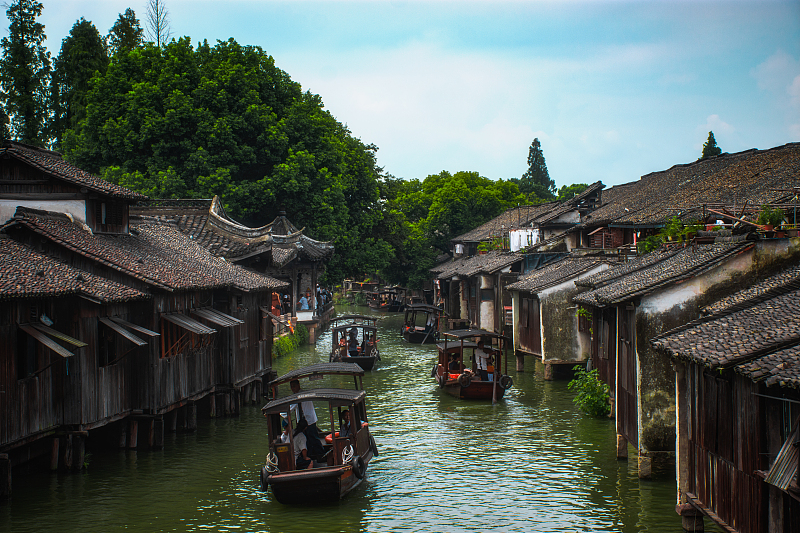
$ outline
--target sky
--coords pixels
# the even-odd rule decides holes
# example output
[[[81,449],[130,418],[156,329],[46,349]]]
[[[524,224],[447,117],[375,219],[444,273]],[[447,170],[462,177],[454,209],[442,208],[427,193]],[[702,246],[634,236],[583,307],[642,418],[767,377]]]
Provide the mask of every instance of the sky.
[[[520,178],[527,169],[528,152],[534,137],[539,139],[550,175],[558,186],[601,181],[607,186],[633,181],[648,173],[696,161],[711,130],[723,152],[764,149],[800,141],[800,0],[631,1],[406,1],[165,0],[173,37],[188,36],[194,42],[234,39],[240,44],[259,46],[304,89],[321,96],[327,110],[365,144],[376,144],[379,167],[396,178],[419,179],[441,172],[474,171],[490,179]],[[55,57],[77,19],[87,18],[105,35],[125,8],[132,8],[144,27],[147,0],[42,0],[47,47]],[[8,19],[1,24],[7,36]]]

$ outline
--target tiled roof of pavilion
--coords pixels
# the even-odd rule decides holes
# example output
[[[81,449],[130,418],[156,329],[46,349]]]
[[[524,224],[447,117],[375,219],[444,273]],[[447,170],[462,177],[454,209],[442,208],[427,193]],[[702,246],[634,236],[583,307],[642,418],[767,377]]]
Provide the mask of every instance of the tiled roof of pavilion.
[[[58,153],[17,142],[5,140],[0,147],[0,157],[13,157],[28,164],[50,176],[110,197],[132,200],[147,200],[146,196],[118,185],[114,184],[81,169],[65,161]]]
[[[231,219],[226,213],[218,197],[211,200],[156,200],[139,204],[131,208],[131,213],[145,220],[173,221],[181,231],[206,248],[213,254],[234,262],[262,254],[271,256],[273,265],[281,267],[297,257],[312,261],[322,261],[330,258],[335,248],[331,242],[317,241],[306,236],[291,223],[284,215],[280,215],[271,223],[258,228],[249,228]]]
[[[648,174],[639,180],[603,191],[602,205],[586,217],[580,227],[608,225],[637,226],[660,225],[675,215],[684,219],[698,218],[703,204],[714,205],[743,206],[746,201],[752,206],[785,201],[795,196],[784,189],[800,186],[800,143],[791,143],[766,150],[749,150],[742,152],[722,155],[682,165],[676,165],[667,170]]]
[[[656,337],[651,342],[654,348],[672,357],[689,360],[711,368],[728,367],[749,363],[754,364],[741,367],[741,371],[755,380],[768,375],[782,375],[782,379],[787,379],[790,372],[794,381],[800,379],[796,364],[779,366],[789,360],[800,342],[800,290],[795,290],[740,310],[697,320]],[[772,354],[772,358],[756,360]]]
[[[494,273],[515,263],[523,260],[524,256],[518,253],[500,250],[493,250],[483,254],[479,254],[474,256],[457,258],[453,260],[447,261],[431,269],[431,271],[439,274],[435,277],[439,279],[449,279],[455,277],[460,277],[465,278],[473,276],[479,273]]]
[[[56,297],[72,295],[82,295],[106,303],[146,299],[150,297],[148,294],[68,265],[34,250],[28,246],[8,238],[0,238],[0,299]]]
[[[576,278],[594,268],[607,264],[606,260],[596,257],[582,257],[568,256],[561,259],[547,264],[507,286],[506,289],[535,293]]]
[[[25,228],[93,261],[159,288],[170,291],[197,288],[208,288],[234,286],[243,290],[254,290],[276,288],[286,284],[270,277],[245,270],[211,254],[170,224],[149,223],[131,224],[131,234],[94,234],[84,225],[75,222],[66,215],[18,207],[14,218],[4,226],[5,232],[17,225]]]
[[[678,253],[658,255],[659,260],[640,259],[646,266],[639,268],[637,263],[617,266],[597,275],[594,279],[582,280],[582,283],[594,283],[597,288],[573,297],[573,301],[579,304],[601,307],[618,303],[649,293],[668,285],[694,277],[715,267],[727,259],[740,253],[753,245],[747,242],[738,242],[695,246],[682,249]]]
[[[783,387],[789,387],[800,389],[800,346],[796,345],[735,367],[737,372],[757,382],[763,381],[767,387],[777,385]]]

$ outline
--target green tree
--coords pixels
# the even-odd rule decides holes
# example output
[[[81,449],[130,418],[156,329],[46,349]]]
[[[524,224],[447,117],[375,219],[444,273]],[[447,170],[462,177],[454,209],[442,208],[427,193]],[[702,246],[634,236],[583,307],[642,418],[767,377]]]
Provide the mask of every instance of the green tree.
[[[547,201],[555,199],[556,186],[554,180],[551,179],[549,175],[539,140],[536,137],[529,148],[528,163],[528,169],[523,175],[519,181],[519,189],[522,193],[533,196],[531,200],[542,200]]]
[[[50,55],[44,45],[45,38],[44,25],[35,21],[41,14],[44,4],[35,0],[17,0],[7,7],[6,15],[10,21],[9,36],[0,40],[0,47],[3,53],[0,59],[0,84],[5,102],[5,110],[10,118],[10,133],[14,138],[33,145],[44,146],[48,140],[45,129],[48,112],[48,80],[51,68]]]
[[[704,144],[702,154],[700,160],[719,155],[723,152],[721,150],[717,145],[713,132],[714,131],[710,131],[707,140]]]
[[[588,188],[588,184],[573,184],[568,186],[566,185],[560,187],[558,191],[558,195],[556,198],[557,201],[561,202],[569,200],[578,195]]]
[[[124,14],[120,14],[117,20],[110,30],[107,39],[109,51],[112,56],[123,53],[127,53],[141,46],[144,41],[144,32],[134,12],[131,8],[127,8]]]
[[[77,130],[79,123],[86,115],[86,102],[90,81],[96,73],[104,74],[109,61],[103,40],[97,29],[91,22],[82,18],[73,25],[68,37],[63,39],[60,52],[54,63],[50,87],[51,95],[51,117],[50,134],[56,146],[60,146],[62,138],[67,129]]]
[[[362,143],[327,111],[320,96],[305,92],[258,47],[241,46],[232,39],[212,47],[206,41],[193,48],[188,38],[182,38],[158,47],[149,42],[129,53],[115,56],[103,75],[94,78],[88,97],[86,119],[64,136],[63,151],[66,158],[78,166],[155,198],[220,196],[227,212],[250,226],[262,226],[283,211],[312,238],[333,241],[338,251],[326,269],[327,280],[341,280],[344,276],[375,272],[387,267],[395,251],[386,239],[375,155],[377,147]]]

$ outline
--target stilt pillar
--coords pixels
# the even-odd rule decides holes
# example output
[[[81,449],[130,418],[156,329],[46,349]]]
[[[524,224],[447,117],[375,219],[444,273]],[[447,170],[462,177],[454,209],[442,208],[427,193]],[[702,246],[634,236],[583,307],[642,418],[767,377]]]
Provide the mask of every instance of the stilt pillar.
[[[517,353],[515,358],[516,360],[516,371],[519,372],[523,372],[524,370],[524,355],[521,353]]]
[[[60,446],[60,438],[55,436],[52,440],[51,448],[50,471],[57,471],[59,466]]]
[[[627,439],[623,435],[617,434],[616,439],[616,449],[617,459],[628,459],[628,446]]]
[[[12,486],[12,473],[11,462],[8,454],[0,454],[0,499],[10,498]]]
[[[548,381],[552,381],[554,379],[553,374],[554,376],[554,365],[553,365],[549,363],[544,363],[544,379]]]
[[[138,447],[138,420],[129,420],[128,425],[128,436],[129,434],[128,443],[128,448],[134,449]]]
[[[151,444],[151,448],[156,449],[161,449],[164,447],[165,437],[165,422],[163,418],[155,418],[152,422],[152,429],[151,433],[152,437]]]
[[[186,431],[197,431],[197,406],[194,402],[186,406]]]
[[[640,452],[638,456],[638,477],[641,479],[649,479],[652,474],[652,458],[641,452]]]
[[[691,505],[687,503],[676,506],[676,511],[681,517],[682,527],[684,531],[691,532],[704,532],[704,522],[702,513]]]

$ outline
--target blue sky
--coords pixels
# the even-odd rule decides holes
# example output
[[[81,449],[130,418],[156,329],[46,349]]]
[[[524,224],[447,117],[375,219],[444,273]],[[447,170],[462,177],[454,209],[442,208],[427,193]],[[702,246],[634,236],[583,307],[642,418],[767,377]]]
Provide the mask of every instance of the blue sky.
[[[261,46],[303,88],[321,96],[327,109],[362,141],[378,145],[378,164],[395,177],[420,178],[443,171],[473,170],[491,179],[519,177],[526,171],[528,150],[534,138],[539,138],[550,174],[558,185],[601,180],[608,186],[638,179],[641,175],[698,159],[710,129],[724,152],[764,149],[800,140],[800,1],[520,1],[448,1],[404,2],[390,1],[166,0],[173,36],[190,36],[193,42],[233,38],[241,44]],[[144,22],[146,0],[43,0],[48,47],[55,56],[74,23],[83,15],[105,35],[120,13],[130,6]]]

